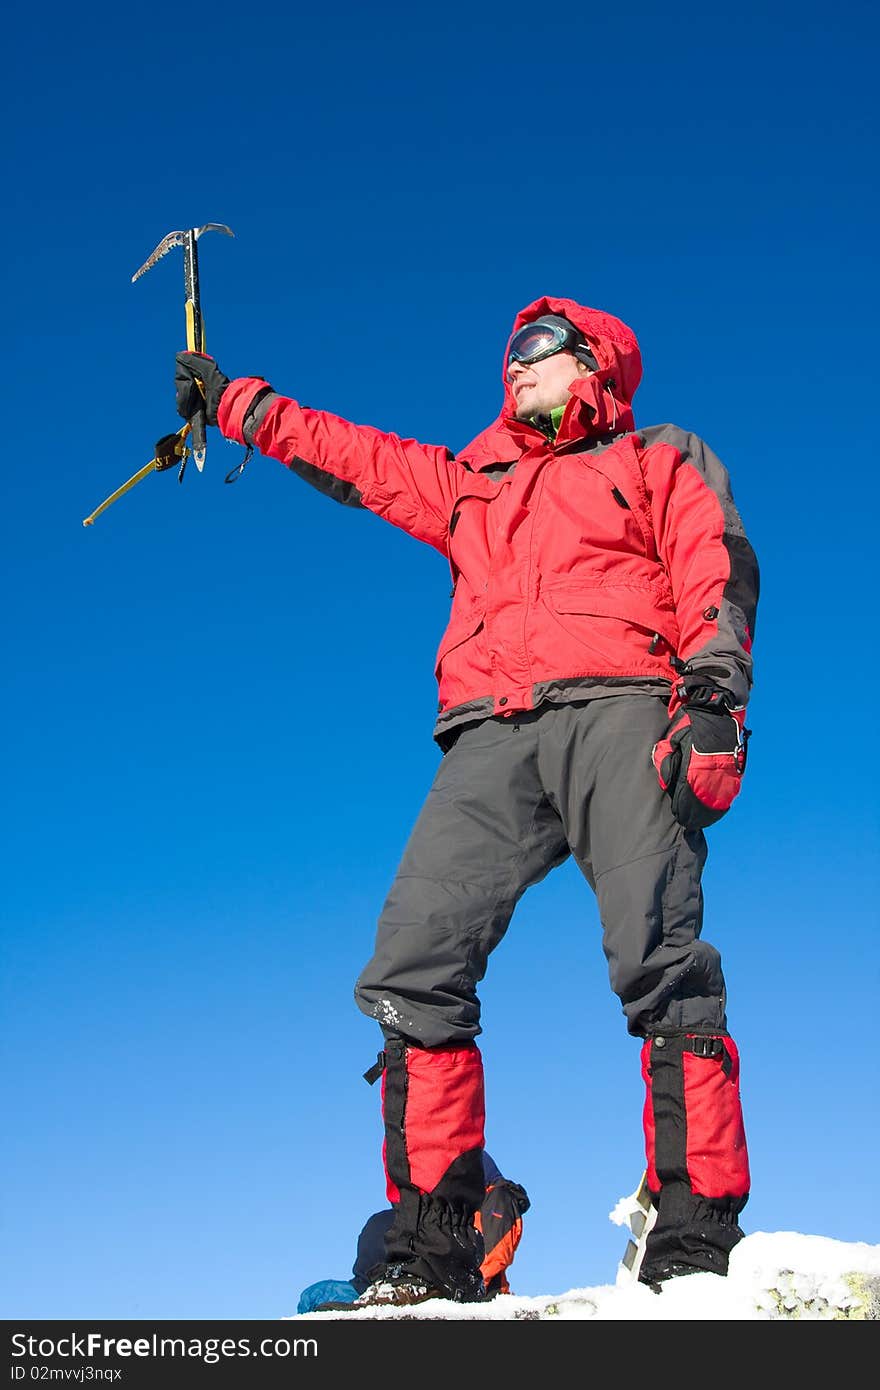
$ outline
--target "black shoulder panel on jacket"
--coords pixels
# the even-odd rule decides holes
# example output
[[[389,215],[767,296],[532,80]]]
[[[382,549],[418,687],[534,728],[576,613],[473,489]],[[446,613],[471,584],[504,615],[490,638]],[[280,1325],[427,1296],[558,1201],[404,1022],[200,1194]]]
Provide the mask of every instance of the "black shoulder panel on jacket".
[[[669,443],[700,473],[706,484],[716,494],[724,516],[724,541],[730,557],[730,577],[724,596],[744,613],[751,636],[754,640],[760,581],[757,558],[747,538],[742,520],[735,504],[728,471],[719,458],[700,437],[670,423],[639,429],[638,433],[646,447],[659,443]]]

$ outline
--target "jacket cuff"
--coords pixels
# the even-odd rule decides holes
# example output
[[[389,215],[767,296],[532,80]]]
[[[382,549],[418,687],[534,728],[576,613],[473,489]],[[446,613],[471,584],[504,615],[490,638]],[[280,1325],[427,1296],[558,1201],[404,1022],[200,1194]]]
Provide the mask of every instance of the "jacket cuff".
[[[219,404],[217,418],[219,427],[223,436],[241,444],[246,444],[243,431],[245,421],[254,398],[257,393],[264,390],[268,384],[264,378],[256,377],[248,377],[234,379],[224,391]]]
[[[678,675],[672,682],[672,689],[668,707],[669,715],[672,719],[681,707],[691,705],[698,708],[719,710],[724,713],[747,706],[748,688],[743,692],[731,688],[729,684],[722,684],[715,678],[718,674],[716,666],[714,676],[701,676],[699,669],[691,669]]]

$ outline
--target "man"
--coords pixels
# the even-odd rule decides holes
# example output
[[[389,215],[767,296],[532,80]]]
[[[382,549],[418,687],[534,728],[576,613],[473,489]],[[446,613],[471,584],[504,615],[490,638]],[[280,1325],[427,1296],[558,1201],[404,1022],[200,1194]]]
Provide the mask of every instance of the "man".
[[[480,1270],[484,1286],[484,1298],[511,1293],[508,1273],[522,1236],[522,1217],[529,1209],[530,1201],[524,1188],[504,1177],[489,1154],[484,1151],[482,1158],[485,1193],[482,1204],[475,1214],[475,1226],[483,1241]],[[297,1308],[298,1315],[315,1311],[345,1310],[354,1305],[371,1284],[375,1272],[381,1277],[385,1262],[385,1236],[395,1220],[396,1208],[390,1206],[371,1215],[360,1231],[350,1281],[322,1280],[310,1285],[301,1292]]]
[[[750,1187],[736,1047],[726,1028],[726,989],[718,950],[701,938],[705,828],[726,813],[740,789],[746,754],[745,708],[750,689],[758,571],[722,464],[700,439],[670,424],[636,430],[630,404],[642,374],[634,333],[617,318],[567,299],[543,297],[517,315],[504,357],[504,404],[498,419],[459,454],[357,425],[282,397],[262,378],[227,379],[211,359],[184,352],[177,356],[177,406],[185,419],[201,404],[225,435],[278,459],[339,502],[369,508],[449,557],[454,585],[451,619],[438,651],[439,710],[434,735],[444,754],[379,919],[375,951],[356,984],[356,1002],[382,1029],[385,1045],[367,1079],[382,1078],[387,1186],[397,1216],[386,1237],[386,1268],[357,1304],[410,1303],[435,1296],[467,1301],[483,1296],[473,1215],[481,1204],[484,1101],[477,986],[523,892],[572,855],[597,897],[612,989],[641,1048],[648,1183],[658,1212],[639,1277],[659,1289],[669,1277],[700,1270],[725,1275]]]

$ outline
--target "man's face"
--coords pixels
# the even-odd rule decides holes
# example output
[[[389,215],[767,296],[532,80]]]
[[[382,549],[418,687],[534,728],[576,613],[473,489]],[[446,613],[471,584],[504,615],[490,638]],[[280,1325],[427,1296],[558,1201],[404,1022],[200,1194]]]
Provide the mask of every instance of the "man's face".
[[[574,380],[587,372],[588,368],[569,352],[562,351],[528,365],[515,361],[509,364],[508,375],[514,400],[514,416],[519,419],[528,419],[540,414],[547,414],[558,406],[567,404],[570,393],[568,389]]]

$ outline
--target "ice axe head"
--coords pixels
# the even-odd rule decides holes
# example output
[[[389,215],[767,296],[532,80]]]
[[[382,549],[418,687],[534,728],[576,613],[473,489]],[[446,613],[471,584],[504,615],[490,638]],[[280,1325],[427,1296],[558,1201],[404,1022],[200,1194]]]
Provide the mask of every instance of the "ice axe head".
[[[152,267],[170,250],[175,247],[185,247],[190,236],[196,242],[203,233],[212,230],[218,231],[230,236],[235,235],[227,225],[210,222],[200,227],[187,230],[179,230],[170,232],[162,239],[148,258],[132,277],[132,283]]]

